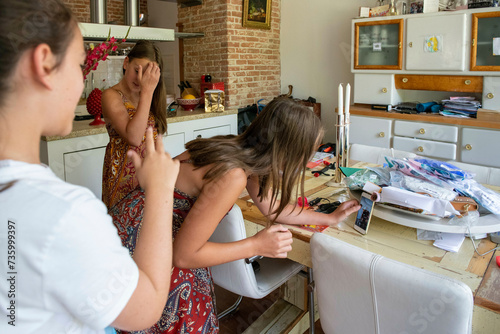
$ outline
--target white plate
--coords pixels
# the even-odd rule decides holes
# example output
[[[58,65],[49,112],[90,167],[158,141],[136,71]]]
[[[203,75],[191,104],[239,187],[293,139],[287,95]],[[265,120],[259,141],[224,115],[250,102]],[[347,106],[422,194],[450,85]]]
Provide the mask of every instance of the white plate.
[[[453,233],[469,233],[467,226],[462,226],[449,224],[450,218],[442,218],[434,220],[427,217],[423,217],[424,215],[406,211],[404,210],[395,210],[391,207],[376,204],[374,207],[373,215],[379,218],[405,226],[431,231]],[[475,225],[470,227],[470,233],[474,234],[491,233],[500,231],[500,216],[489,214],[480,217],[478,223]],[[361,191],[349,191],[352,198],[360,199]]]

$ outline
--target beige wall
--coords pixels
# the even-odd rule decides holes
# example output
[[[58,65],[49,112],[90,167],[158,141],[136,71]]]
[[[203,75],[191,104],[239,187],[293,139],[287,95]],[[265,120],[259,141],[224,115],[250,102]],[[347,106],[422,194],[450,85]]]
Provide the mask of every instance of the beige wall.
[[[167,94],[171,94],[180,97],[180,92],[177,85],[180,83],[179,68],[179,40],[177,39],[173,42],[159,42],[157,43],[162,53],[164,65],[164,69],[163,73],[167,90]],[[177,24],[177,3],[174,1],[170,1],[148,0],[148,22],[149,26],[154,27],[173,29],[177,31],[176,22]]]
[[[310,96],[316,98],[321,105],[322,111],[322,121],[326,131],[325,141],[335,142],[335,123],[334,110],[338,104],[337,91],[339,83],[349,83],[353,85],[354,77],[350,70],[351,34],[351,19],[357,17],[359,6],[373,6],[376,1],[362,0],[352,0],[348,1],[338,0],[282,0],[281,31],[280,41],[281,45],[281,93],[286,93],[290,84],[294,86],[293,93],[294,98],[306,99]]]

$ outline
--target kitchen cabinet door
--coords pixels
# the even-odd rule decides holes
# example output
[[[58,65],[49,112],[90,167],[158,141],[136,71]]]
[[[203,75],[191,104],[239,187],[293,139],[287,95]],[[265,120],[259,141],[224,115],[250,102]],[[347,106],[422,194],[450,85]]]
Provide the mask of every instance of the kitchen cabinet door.
[[[400,102],[401,98],[395,86],[394,75],[390,74],[362,74],[356,73],[354,77],[354,103],[371,104],[377,104],[394,105]]]
[[[446,16],[414,17],[407,19],[406,58],[406,70],[435,70],[439,71],[448,70],[465,71],[465,59],[466,13],[461,14],[451,14]]]
[[[101,199],[102,193],[102,177],[104,156],[106,147],[100,147],[81,151],[64,153],[63,157],[64,163],[64,181],[77,185],[83,186],[90,189],[95,194],[98,199]]]
[[[495,12],[475,13],[471,15],[472,25],[472,33],[471,58],[470,71],[500,71],[500,11],[493,11]]]
[[[185,145],[186,141],[185,137],[186,137],[184,132],[179,132],[170,134],[170,130],[168,135],[163,137],[163,142],[165,151],[169,153],[172,158],[175,157],[185,151]]]
[[[350,144],[354,143],[385,148],[391,148],[391,142],[392,120],[359,116],[351,115],[350,118]]]
[[[469,128],[462,128],[462,139],[460,149],[462,163],[463,162],[493,167],[500,167],[500,154],[498,154],[498,143],[500,143],[500,131]]]
[[[483,77],[483,82],[482,107],[482,108],[487,109],[500,111],[500,77]]]
[[[353,65],[354,69],[394,69],[398,70],[402,69],[402,49],[403,27],[403,19],[395,19],[393,20],[383,20],[358,22],[354,23],[354,61]]]

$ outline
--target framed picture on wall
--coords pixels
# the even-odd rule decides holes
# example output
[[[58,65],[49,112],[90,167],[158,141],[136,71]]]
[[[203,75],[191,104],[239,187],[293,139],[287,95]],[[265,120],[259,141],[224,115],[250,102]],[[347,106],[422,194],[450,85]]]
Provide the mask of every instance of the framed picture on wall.
[[[264,29],[271,29],[271,4],[272,0],[243,0],[243,27],[257,28]]]

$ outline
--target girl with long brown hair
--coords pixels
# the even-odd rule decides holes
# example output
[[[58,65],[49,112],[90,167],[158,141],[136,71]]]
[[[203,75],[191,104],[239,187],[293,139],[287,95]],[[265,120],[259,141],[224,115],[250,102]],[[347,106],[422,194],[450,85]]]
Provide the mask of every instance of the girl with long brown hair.
[[[326,214],[300,209],[290,203],[295,195],[303,195],[306,164],[312,157],[323,135],[320,120],[307,108],[287,98],[277,98],[268,104],[244,133],[238,136],[230,135],[194,140],[186,144],[186,151],[177,157],[181,163],[174,194],[173,227],[174,249],[173,257],[174,267],[172,274],[169,298],[161,319],[154,327],[141,333],[218,333],[218,324],[215,312],[212,278],[208,267],[257,255],[269,257],[284,258],[291,249],[291,234],[284,226],[274,223],[335,225],[360,208],[356,200],[345,202],[333,213]],[[251,237],[237,242],[227,243],[213,243],[208,240],[225,214],[229,211],[245,188],[262,213],[269,218],[270,226]],[[111,211],[123,242],[132,250],[136,241],[141,238],[137,235],[141,225],[126,219],[120,219],[120,213],[134,205],[131,197],[128,202],[123,201],[117,209]]]
[[[108,209],[112,207],[137,187],[138,183],[133,164],[127,159],[126,152],[131,149],[141,156],[145,155],[145,129],[152,126],[155,139],[158,133],[163,134],[167,131],[166,110],[166,92],[162,75],[163,65],[162,57],[159,48],[149,41],[138,41],[124,60],[123,67],[123,77],[118,84],[104,91],[102,97],[102,103],[103,113],[110,140],[106,148],[103,170],[103,202],[107,205]]]

